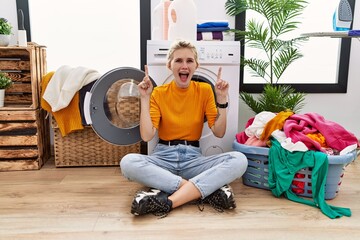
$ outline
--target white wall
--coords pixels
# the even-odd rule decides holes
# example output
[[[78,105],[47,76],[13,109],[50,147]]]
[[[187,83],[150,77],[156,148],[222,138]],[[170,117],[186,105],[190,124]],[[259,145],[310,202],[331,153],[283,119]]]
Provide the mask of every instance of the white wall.
[[[8,20],[11,24],[13,26],[12,31],[13,34],[11,36],[10,43],[8,44],[12,45],[16,45],[17,43],[17,32],[18,26],[17,22],[17,17],[16,0],[0,0],[0,18],[4,18]]]
[[[140,56],[139,1],[113,0],[79,0],[75,1],[65,0],[59,1],[29,0],[32,35],[32,40],[47,47],[48,71],[55,70],[63,64],[75,66],[80,65],[96,69],[100,72],[105,72],[119,66],[125,66],[140,67]],[[327,119],[340,124],[360,138],[360,67],[360,41],[353,38],[350,60],[350,64],[347,94],[308,94],[306,98],[307,105],[302,112],[316,112],[323,115]],[[240,101],[239,116],[240,114],[239,130],[243,130],[245,123],[254,114]],[[358,2],[355,11],[354,29],[360,29],[360,5]],[[8,2],[16,0],[0,0],[0,13],[12,10]],[[195,0],[196,3],[203,1],[207,3],[205,10],[211,12],[212,7],[216,0]],[[79,40],[85,35],[90,36],[83,40]]]
[[[47,46],[47,59],[49,71],[54,71],[63,65],[78,66],[82,66],[95,69],[101,73],[104,73],[115,68],[127,66],[139,68],[140,64],[140,6],[139,1],[115,0],[63,0],[59,1],[37,0],[29,0],[32,41]]]

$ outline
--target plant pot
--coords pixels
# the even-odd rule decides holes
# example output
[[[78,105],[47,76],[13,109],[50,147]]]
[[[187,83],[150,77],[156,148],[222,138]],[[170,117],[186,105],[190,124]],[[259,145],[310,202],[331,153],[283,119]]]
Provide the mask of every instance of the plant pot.
[[[10,42],[10,35],[8,35],[0,34],[0,46],[8,46]]]
[[[0,89],[0,107],[3,107],[4,105],[5,93],[5,89]]]

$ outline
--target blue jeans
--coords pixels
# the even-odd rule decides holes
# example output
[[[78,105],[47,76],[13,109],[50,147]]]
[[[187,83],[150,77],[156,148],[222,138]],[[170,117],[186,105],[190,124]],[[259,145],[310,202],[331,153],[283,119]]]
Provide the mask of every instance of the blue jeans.
[[[247,168],[248,163],[245,155],[239,152],[235,151],[209,156],[202,156],[200,148],[187,145],[182,145],[170,146],[162,144],[157,144],[152,155],[146,155],[134,153],[128,154],[121,159],[120,166],[123,176],[132,181],[135,181],[149,187],[155,188],[171,194],[179,189],[182,179],[191,181],[198,189],[204,198],[223,186],[239,178],[243,175]]]

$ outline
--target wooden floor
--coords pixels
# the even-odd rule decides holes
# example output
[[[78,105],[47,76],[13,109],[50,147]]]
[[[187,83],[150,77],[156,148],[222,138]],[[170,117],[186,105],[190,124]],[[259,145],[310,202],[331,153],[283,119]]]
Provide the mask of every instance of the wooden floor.
[[[0,239],[44,239],[48,240],[57,239],[69,240],[74,239],[98,240],[109,239],[299,239],[303,240],[308,239],[360,239],[360,165],[359,159],[347,166],[339,194],[335,199],[328,201],[331,205],[351,208],[352,216],[332,220],[321,213],[319,209],[292,202],[283,198],[275,198],[269,191],[245,186],[238,180],[232,183],[236,198],[237,206],[235,210],[222,213],[217,212],[209,206],[205,206],[205,210],[201,213],[195,205],[186,205],[172,211],[166,218],[160,219],[152,215],[134,217],[130,212],[130,206],[134,193],[142,187],[123,178],[118,167],[95,167],[55,168],[53,161],[49,160],[42,169],[33,171],[0,172]]]

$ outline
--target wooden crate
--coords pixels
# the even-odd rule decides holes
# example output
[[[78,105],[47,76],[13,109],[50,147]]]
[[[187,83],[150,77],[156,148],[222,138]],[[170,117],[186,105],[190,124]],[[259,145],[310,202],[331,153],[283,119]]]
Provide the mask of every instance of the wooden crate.
[[[69,134],[64,137],[63,138],[54,118],[51,123],[54,133],[54,149],[55,163],[56,167],[92,166],[118,166],[120,161],[123,156],[129,153],[140,153],[141,149],[141,144],[139,143],[123,146],[114,145],[106,142],[97,135],[90,126],[86,126],[83,130],[76,131]]]
[[[13,86],[5,91],[5,107],[24,107],[34,109],[38,109],[40,105],[40,94],[41,80],[43,75],[46,74],[46,48],[35,43],[28,43],[28,47],[0,47],[0,71],[7,73],[14,83]]]
[[[40,169],[43,164],[47,161],[50,156],[50,145],[49,122],[45,118],[46,113],[45,110],[39,109],[9,109],[7,110],[0,110],[0,171],[23,170],[33,170]]]
[[[40,102],[41,84],[42,76],[46,74],[46,47],[30,42],[27,47],[18,47],[14,46],[4,47],[0,47],[0,71],[7,73],[14,83],[13,86],[5,91],[5,106],[0,108],[0,171],[40,169],[50,156],[50,127],[49,121],[45,120],[46,113],[40,106]]]

